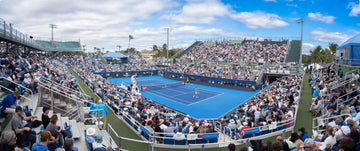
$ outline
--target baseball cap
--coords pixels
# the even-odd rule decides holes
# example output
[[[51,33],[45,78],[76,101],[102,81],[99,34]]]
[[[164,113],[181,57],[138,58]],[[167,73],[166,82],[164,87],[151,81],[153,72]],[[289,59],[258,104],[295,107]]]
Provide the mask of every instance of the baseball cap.
[[[99,134],[99,135],[96,136],[97,141],[98,140],[102,140],[103,138],[103,136]]]
[[[21,106],[17,106],[15,110],[15,112],[21,111],[22,113],[23,111],[23,110]]]
[[[349,136],[351,131],[349,127],[350,126],[342,126],[341,129],[344,135]]]
[[[46,139],[54,140],[56,139],[52,136],[50,131],[46,130],[41,133],[41,138]]]
[[[314,140],[309,138],[307,138],[304,142],[304,143],[299,146],[304,148],[307,147],[315,147],[316,145]]]
[[[305,128],[303,127],[297,130],[299,130],[300,131],[304,133],[305,133]]]

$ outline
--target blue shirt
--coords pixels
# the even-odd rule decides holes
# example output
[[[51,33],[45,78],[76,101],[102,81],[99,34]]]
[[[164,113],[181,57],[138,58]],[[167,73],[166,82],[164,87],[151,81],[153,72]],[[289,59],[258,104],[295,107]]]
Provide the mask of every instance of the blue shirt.
[[[309,136],[307,132],[306,131],[303,135],[302,140],[304,143],[306,139],[310,137]]]
[[[39,143],[34,143],[31,149],[31,151],[49,151],[47,146],[45,145],[43,145],[38,142]]]
[[[0,105],[2,107],[9,108],[11,105],[16,106],[16,101],[17,99],[12,95],[14,94],[10,94],[4,98]]]

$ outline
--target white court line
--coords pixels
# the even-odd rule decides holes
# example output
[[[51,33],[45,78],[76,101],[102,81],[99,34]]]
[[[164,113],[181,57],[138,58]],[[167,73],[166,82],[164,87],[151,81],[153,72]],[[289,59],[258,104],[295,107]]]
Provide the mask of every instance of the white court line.
[[[180,102],[184,101],[182,102],[187,102],[191,103],[191,102],[181,99],[168,95],[166,96],[173,98],[175,100],[179,100],[175,102],[177,102],[187,106],[188,105]],[[159,96],[167,99],[169,99],[164,96],[159,95],[159,93],[159,92],[155,93],[153,92],[149,92],[152,93],[158,96]],[[164,94],[162,93],[160,93],[160,94]]]
[[[195,94],[193,92],[189,92],[187,93],[186,93],[175,95],[172,96],[176,96],[188,94]]]
[[[188,105],[198,104],[196,103],[202,102],[209,99],[216,97],[219,95],[221,95],[225,93],[220,93],[216,95],[202,100],[200,101],[195,102]]]

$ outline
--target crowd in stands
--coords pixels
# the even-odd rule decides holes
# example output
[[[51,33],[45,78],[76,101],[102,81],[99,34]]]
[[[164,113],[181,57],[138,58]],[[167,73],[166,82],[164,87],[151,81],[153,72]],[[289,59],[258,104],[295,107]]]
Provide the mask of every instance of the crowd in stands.
[[[250,80],[254,81],[259,75],[258,70],[262,70],[257,65],[255,68],[247,65],[251,63],[257,64],[258,63],[273,63],[278,64],[284,61],[286,54],[286,44],[263,44],[258,41],[247,42],[243,44],[237,43],[232,43],[229,41],[216,41],[209,45],[204,44],[194,48],[165,70],[172,72],[203,76],[221,78],[243,80]],[[129,62],[126,64],[112,64],[110,63],[106,64],[102,61],[101,56],[93,55],[84,56],[84,60],[91,60],[89,67],[91,70],[99,72],[133,71],[146,70],[155,70],[160,68],[156,66],[154,62],[144,60],[138,55],[132,54],[134,55],[129,55]],[[269,71],[269,67],[263,69]],[[241,65],[238,63],[244,63],[245,65]],[[232,65],[237,64],[236,67]]]
[[[290,127],[292,122],[295,117],[295,113],[299,102],[300,94],[300,86],[302,82],[302,74],[297,76],[293,76],[285,77],[274,82],[264,91],[259,92],[258,94],[250,99],[245,103],[241,105],[236,109],[228,116],[222,117],[219,121],[222,127],[228,128],[237,133],[237,138],[244,134],[244,130],[256,127],[263,127],[262,130],[268,129],[272,127],[276,127],[280,125],[286,125],[286,127]]]
[[[194,61],[199,62],[217,62],[238,63],[242,62],[247,63],[280,63],[284,61],[286,54],[286,44],[281,45],[273,44],[269,43],[265,45],[258,41],[246,42],[242,44],[236,43],[232,43],[226,40],[227,41],[215,41],[210,45],[201,45],[196,47],[191,51],[181,57],[182,60],[186,60],[192,62]]]
[[[314,115],[321,115],[319,119],[322,121],[321,125],[324,129],[320,131],[314,131],[313,139],[321,144],[320,149],[323,150],[339,150],[339,148],[347,148],[343,150],[359,150],[360,146],[359,137],[360,127],[359,123],[360,117],[360,111],[359,107],[360,103],[359,98],[358,83],[359,77],[358,73],[353,73],[348,75],[344,75],[341,69],[336,70],[335,65],[331,65],[325,68],[313,71],[309,80],[309,83],[312,88],[313,102],[309,111]]]

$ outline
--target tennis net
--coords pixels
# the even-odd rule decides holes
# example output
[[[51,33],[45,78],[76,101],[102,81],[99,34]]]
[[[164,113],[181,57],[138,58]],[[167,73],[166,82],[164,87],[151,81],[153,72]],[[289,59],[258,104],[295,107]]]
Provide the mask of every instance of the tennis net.
[[[181,81],[182,82],[168,83],[163,84],[155,85],[141,86],[141,90],[148,91],[162,89],[174,87],[176,87],[180,86],[185,85],[185,82]]]

